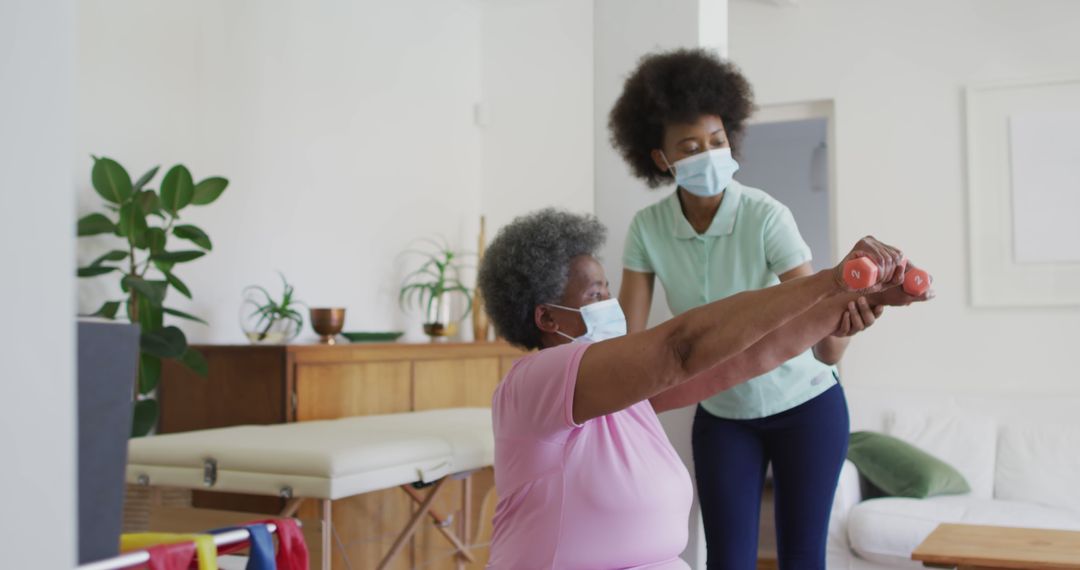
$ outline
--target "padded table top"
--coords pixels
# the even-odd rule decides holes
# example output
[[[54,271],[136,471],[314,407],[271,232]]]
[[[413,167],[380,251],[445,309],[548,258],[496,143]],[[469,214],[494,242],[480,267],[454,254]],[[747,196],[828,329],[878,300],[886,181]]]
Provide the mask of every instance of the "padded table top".
[[[489,408],[454,408],[448,409],[260,426],[241,426],[153,436],[130,440],[127,479],[131,484],[148,477],[148,484],[259,494],[278,494],[287,486],[294,496],[334,499],[415,482],[430,482],[447,475],[493,465],[494,441]],[[207,486],[204,467],[210,459],[214,464],[213,484]]]

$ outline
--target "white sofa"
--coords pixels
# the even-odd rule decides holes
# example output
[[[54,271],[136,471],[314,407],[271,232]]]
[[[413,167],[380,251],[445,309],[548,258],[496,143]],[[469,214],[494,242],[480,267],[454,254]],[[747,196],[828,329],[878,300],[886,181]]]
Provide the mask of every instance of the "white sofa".
[[[912,550],[941,522],[1080,530],[1080,397],[960,395],[894,390],[866,389],[846,386],[853,431],[869,430],[885,432],[913,444],[956,467],[973,488],[969,494],[924,499],[880,498],[863,501],[858,474],[853,464],[845,462],[833,508],[829,531],[827,567],[831,570],[851,569],[918,568],[922,565],[909,560]]]

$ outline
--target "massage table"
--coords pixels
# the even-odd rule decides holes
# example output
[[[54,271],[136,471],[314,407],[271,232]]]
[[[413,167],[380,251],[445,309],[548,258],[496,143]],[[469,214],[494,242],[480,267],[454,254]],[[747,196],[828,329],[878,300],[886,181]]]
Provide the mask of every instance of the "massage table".
[[[251,425],[160,435],[130,440],[126,476],[128,483],[156,487],[169,487],[278,496],[288,500],[281,516],[293,516],[304,500],[318,500],[321,507],[322,569],[330,569],[332,528],[331,501],[395,487],[404,490],[419,506],[378,566],[385,569],[413,535],[424,518],[432,517],[441,533],[454,547],[459,560],[474,561],[467,545],[448,528],[448,519],[431,508],[446,480],[466,478],[476,471],[493,465],[494,445],[490,408],[453,408],[447,409],[270,425]],[[470,493],[465,493],[465,517],[471,510]],[[426,495],[417,490],[430,487]]]

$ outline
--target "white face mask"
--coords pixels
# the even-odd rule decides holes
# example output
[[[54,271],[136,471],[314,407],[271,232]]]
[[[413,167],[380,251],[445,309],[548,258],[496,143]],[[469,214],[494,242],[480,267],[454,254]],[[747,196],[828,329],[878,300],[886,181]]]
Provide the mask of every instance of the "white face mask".
[[[627,331],[626,318],[616,298],[610,298],[605,300],[585,305],[578,309],[547,303],[548,306],[580,313],[585,323],[587,331],[584,335],[574,338],[560,331],[554,331],[558,334],[569,339],[574,342],[597,342],[626,335]]]
[[[668,162],[661,150],[661,155],[669,169],[673,170],[676,184],[692,194],[702,197],[709,197],[718,195],[726,189],[732,182],[734,173],[739,170],[739,165],[732,156],[730,147],[714,149],[689,156],[672,164]]]

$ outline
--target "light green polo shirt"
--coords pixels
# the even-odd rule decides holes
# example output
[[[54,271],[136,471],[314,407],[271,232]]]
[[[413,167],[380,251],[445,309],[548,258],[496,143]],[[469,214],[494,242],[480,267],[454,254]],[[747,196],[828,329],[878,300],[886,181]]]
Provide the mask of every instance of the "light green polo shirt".
[[[656,275],[662,284],[672,313],[678,315],[693,308],[743,291],[760,289],[780,283],[777,276],[811,260],[811,251],[801,236],[790,210],[763,191],[733,182],[726,189],[719,208],[710,226],[704,234],[698,234],[683,215],[677,192],[637,213],[632,221],[625,246],[623,261],[625,269]],[[817,360],[810,349],[772,371],[731,388],[700,403],[706,410],[719,417],[734,419],[761,418],[779,413],[809,401],[836,383],[835,368]]]

